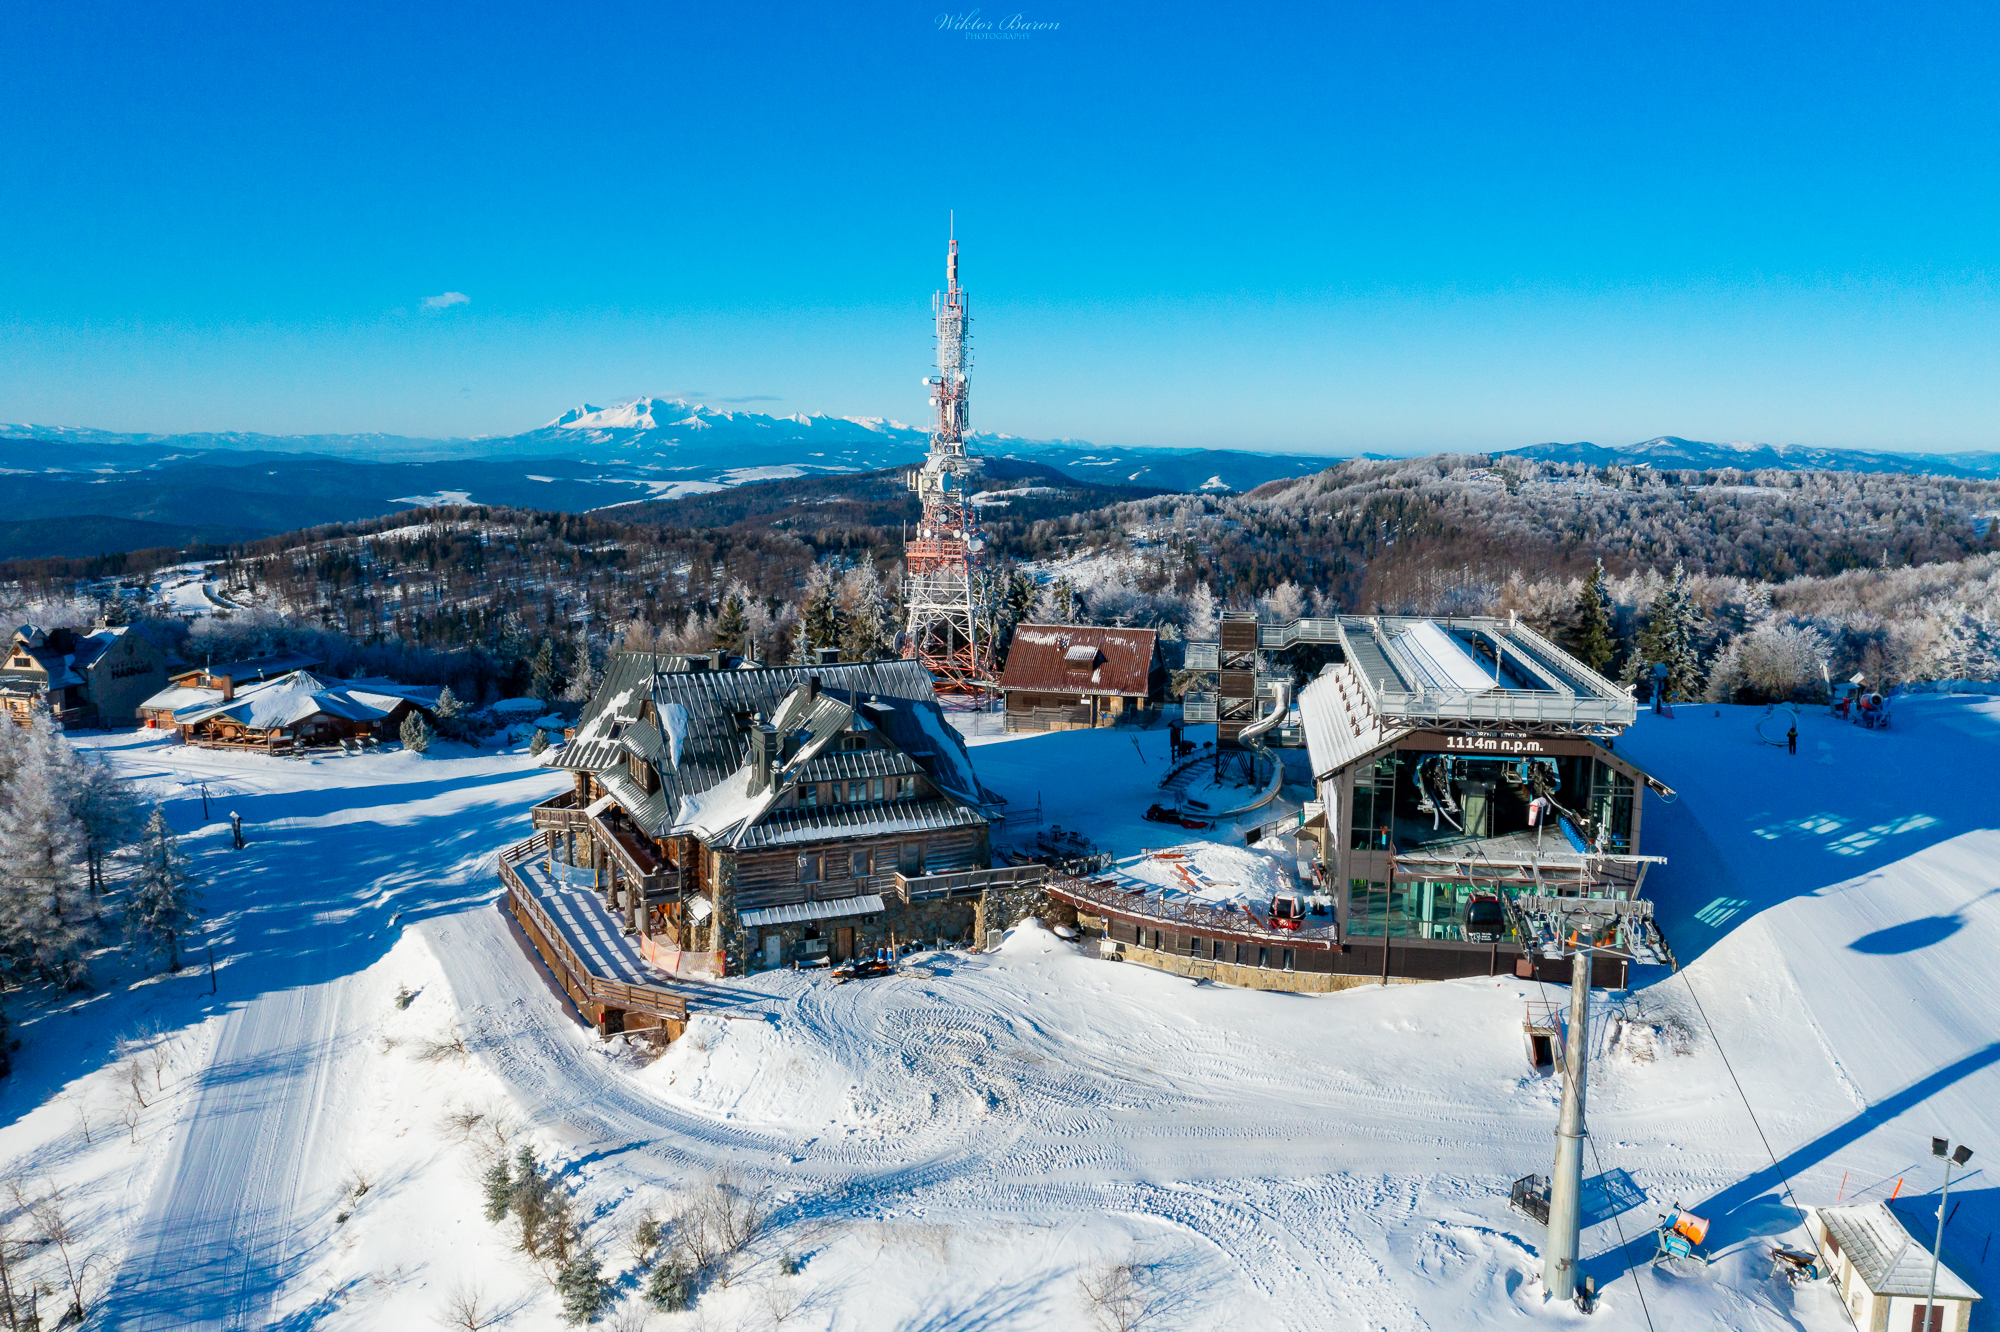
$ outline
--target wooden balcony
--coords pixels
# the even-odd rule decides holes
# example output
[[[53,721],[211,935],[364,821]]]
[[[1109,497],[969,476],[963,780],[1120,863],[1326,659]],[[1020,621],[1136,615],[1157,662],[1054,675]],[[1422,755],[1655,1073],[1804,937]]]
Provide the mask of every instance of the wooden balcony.
[[[906,905],[919,901],[934,901],[976,897],[989,888],[1003,889],[1024,887],[1040,884],[1048,878],[1050,870],[1046,865],[1034,864],[1001,868],[909,876],[899,873],[894,876],[896,897]]]
[[[539,831],[550,831],[580,829],[587,827],[585,808],[574,791],[568,791],[532,806],[530,811],[532,826]]]
[[[586,817],[588,827],[597,843],[612,860],[621,876],[637,881],[646,900],[662,899],[679,891],[681,878],[680,870],[662,857],[655,846],[613,811],[608,811],[604,817]]]

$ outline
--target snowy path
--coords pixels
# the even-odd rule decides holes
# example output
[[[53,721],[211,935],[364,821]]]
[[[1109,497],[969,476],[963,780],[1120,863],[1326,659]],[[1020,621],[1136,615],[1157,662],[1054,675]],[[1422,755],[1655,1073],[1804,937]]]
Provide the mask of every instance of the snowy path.
[[[230,1013],[184,1132],[176,1144],[104,1319],[106,1326],[134,1329],[237,1329],[265,1325],[272,1302],[306,1258],[302,1188],[307,1160],[321,1155],[321,1117],[328,1077],[344,1034],[341,981],[265,994]]]

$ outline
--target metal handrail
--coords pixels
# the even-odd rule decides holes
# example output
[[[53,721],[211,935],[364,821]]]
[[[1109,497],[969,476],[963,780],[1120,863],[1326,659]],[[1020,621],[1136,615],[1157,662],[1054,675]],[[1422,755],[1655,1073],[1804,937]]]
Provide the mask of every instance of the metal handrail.
[[[989,869],[910,876],[898,872],[893,876],[897,895],[905,905],[917,900],[942,899],[997,888],[1020,887],[1042,882],[1049,877],[1049,867],[1042,863]]]
[[[559,960],[558,964],[589,1001],[604,1006],[644,1012],[681,1021],[687,1020],[687,1002],[677,995],[656,987],[637,985],[596,975],[583,964],[558,928],[514,869],[514,861],[528,860],[551,849],[547,832],[538,832],[526,840],[503,850],[498,858],[501,877],[516,910],[529,916]]]
[[[1246,939],[1289,946],[1331,950],[1338,946],[1338,927],[1281,931],[1260,924],[1247,910],[1228,911],[1199,902],[1170,900],[1146,895],[1143,889],[1127,889],[1108,881],[1062,878],[1049,880],[1044,889],[1049,895],[1079,907],[1094,907],[1165,924],[1194,927],[1204,935]]]

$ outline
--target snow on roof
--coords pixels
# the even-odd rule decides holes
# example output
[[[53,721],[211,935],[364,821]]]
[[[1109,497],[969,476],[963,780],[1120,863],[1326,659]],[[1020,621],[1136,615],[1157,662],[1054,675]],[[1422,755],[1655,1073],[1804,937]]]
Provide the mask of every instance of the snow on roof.
[[[1434,687],[1456,690],[1468,693],[1479,693],[1497,687],[1497,680],[1478,664],[1455,640],[1433,621],[1423,620],[1413,624],[1395,640]]]
[[[488,705],[487,711],[503,713],[541,713],[548,705],[538,699],[527,697],[518,697],[500,700]]]
[[[1150,692],[1157,641],[1157,631],[1090,625],[1022,625],[1016,629],[1001,681],[1002,689],[1063,692],[1071,691],[1143,697]]]
[[[1827,1206],[1812,1208],[1868,1289],[1877,1295],[1924,1297],[1929,1289],[1932,1256],[1926,1246],[1914,1238],[1885,1202]],[[1978,1300],[1982,1296],[1946,1265],[1937,1266],[1937,1297],[1958,1300]]]

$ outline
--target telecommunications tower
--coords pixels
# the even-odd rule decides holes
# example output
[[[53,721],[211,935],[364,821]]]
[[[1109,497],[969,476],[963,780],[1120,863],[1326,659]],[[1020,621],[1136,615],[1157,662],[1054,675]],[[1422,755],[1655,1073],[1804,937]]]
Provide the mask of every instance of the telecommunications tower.
[[[908,481],[921,500],[922,514],[915,538],[906,542],[906,628],[902,655],[920,662],[934,675],[939,692],[977,695],[993,689],[992,645],[982,637],[987,584],[979,563],[983,545],[975,507],[969,503],[968,484],[980,468],[967,454],[968,398],[967,300],[958,280],[958,252],[954,233],[948,245],[947,288],[934,296],[938,374],[923,380],[936,410],[928,460]]]

